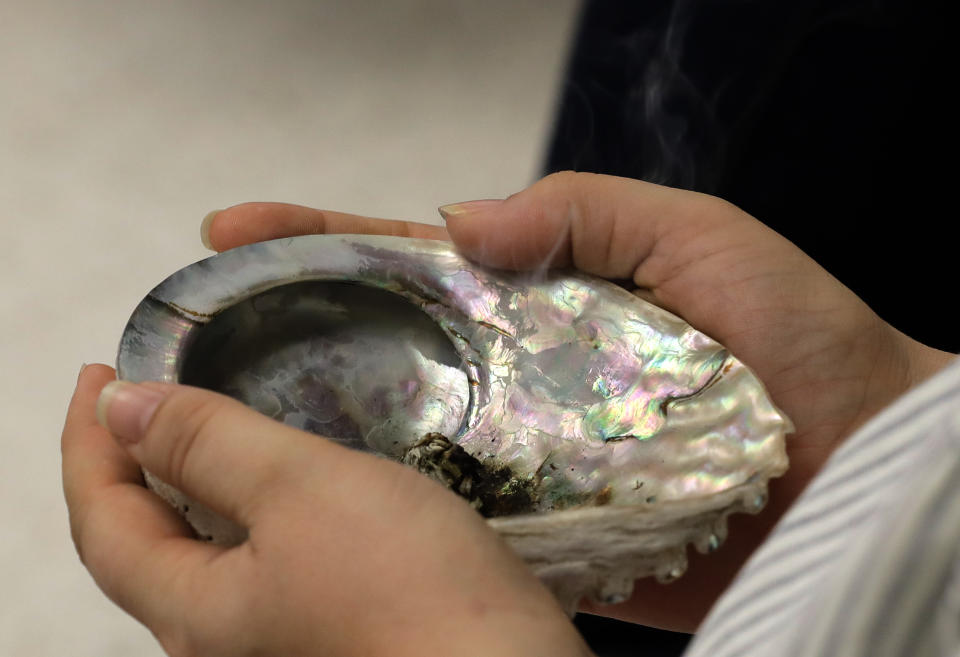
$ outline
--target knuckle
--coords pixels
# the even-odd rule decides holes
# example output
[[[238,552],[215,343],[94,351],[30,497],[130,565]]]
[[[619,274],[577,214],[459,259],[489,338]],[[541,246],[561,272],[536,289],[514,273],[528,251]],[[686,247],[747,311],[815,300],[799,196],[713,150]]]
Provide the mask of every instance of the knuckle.
[[[179,391],[172,394],[161,403],[147,429],[146,440],[161,448],[156,455],[163,470],[159,475],[174,487],[179,487],[187,477],[187,471],[195,459],[198,448],[210,437],[215,423],[215,419],[222,407],[222,402],[212,395],[200,393],[196,391]]]
[[[713,222],[728,222],[746,217],[746,213],[734,204],[720,197],[699,193],[689,193],[688,202],[691,218]]]
[[[582,172],[578,172],[573,170],[564,170],[552,173],[546,176],[542,179],[542,183],[552,188],[558,188],[562,190],[567,189],[580,184],[584,177],[588,175]]]
[[[308,220],[308,224],[306,227],[305,234],[324,234],[327,232],[328,224],[328,218],[326,213],[322,210],[313,210],[310,214]]]
[[[551,173],[540,181],[548,195],[564,197],[576,202],[580,201],[582,196],[592,188],[598,178],[597,174],[568,170]]]
[[[391,226],[396,236],[405,237],[412,237],[413,230],[412,229],[412,225],[407,222],[397,222]]]
[[[585,217],[589,214],[590,197],[595,186],[596,174],[566,170],[553,173],[541,180],[543,197],[553,213],[559,212],[568,220]]]

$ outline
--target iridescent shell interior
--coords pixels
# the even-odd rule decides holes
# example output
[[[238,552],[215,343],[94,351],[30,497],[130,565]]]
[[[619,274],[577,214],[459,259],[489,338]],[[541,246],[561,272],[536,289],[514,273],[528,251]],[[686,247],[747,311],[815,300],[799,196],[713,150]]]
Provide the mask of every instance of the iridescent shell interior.
[[[574,272],[548,272],[537,277],[483,268],[463,259],[448,243],[377,236],[309,236],[243,246],[188,266],[157,286],[136,309],[123,335],[118,360],[119,378],[190,383],[226,393],[278,420],[348,445],[399,460],[427,433],[443,434],[486,467],[504,469],[530,494],[522,517],[489,520],[567,602],[585,593],[610,601],[621,598],[635,577],[654,573],[666,579],[682,571],[688,541],[709,550],[722,540],[727,512],[759,509],[765,499],[767,480],[787,469],[784,438],[790,421],[772,404],[759,380],[724,348],[677,317],[612,284]],[[570,565],[613,549],[584,547],[562,557],[556,532],[589,530],[595,543],[607,528],[628,527],[636,520],[653,541],[637,539],[637,548],[599,558],[585,571]],[[177,506],[195,509],[187,516],[201,534],[226,543],[243,537],[159,481],[154,486]]]

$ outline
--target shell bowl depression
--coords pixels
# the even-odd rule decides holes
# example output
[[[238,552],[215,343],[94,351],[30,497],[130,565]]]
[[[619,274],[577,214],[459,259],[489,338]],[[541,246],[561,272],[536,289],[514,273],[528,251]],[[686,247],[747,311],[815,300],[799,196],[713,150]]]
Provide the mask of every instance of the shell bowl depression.
[[[237,248],[187,266],[161,283],[136,308],[122,336],[117,367],[120,380],[181,382],[226,393],[274,419],[352,447],[406,463],[451,488],[475,507],[572,612],[583,595],[607,604],[627,599],[637,578],[653,575],[665,582],[684,573],[688,543],[708,553],[726,538],[726,516],[735,511],[757,512],[765,505],[768,480],[786,471],[785,434],[793,429],[752,372],[716,342],[673,315],[608,282],[570,271],[523,274],[487,269],[466,260],[446,242],[380,236],[320,235],[277,240]],[[181,511],[202,539],[230,545],[244,540],[244,531],[146,472],[149,486]]]

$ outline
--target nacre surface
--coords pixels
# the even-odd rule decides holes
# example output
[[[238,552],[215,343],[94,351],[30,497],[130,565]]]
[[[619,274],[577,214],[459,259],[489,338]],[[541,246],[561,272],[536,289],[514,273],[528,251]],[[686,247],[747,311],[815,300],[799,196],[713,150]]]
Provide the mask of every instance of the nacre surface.
[[[381,236],[323,235],[278,240],[236,248],[181,269],[155,288],[136,309],[122,337],[118,359],[119,378],[191,383],[229,394],[277,420],[398,461],[428,433],[440,433],[487,467],[508,469],[531,493],[523,514],[488,520],[569,606],[584,593],[609,602],[628,594],[635,577],[653,574],[668,580],[683,571],[688,542],[710,551],[724,539],[726,514],[736,510],[756,511],[764,505],[767,480],[786,471],[785,439],[791,423],[771,402],[757,377],[718,343],[671,314],[610,283],[574,272],[549,272],[534,276],[487,269],[465,260],[448,243]],[[242,540],[242,533],[152,477],[154,487],[186,513],[200,534],[225,542]]]

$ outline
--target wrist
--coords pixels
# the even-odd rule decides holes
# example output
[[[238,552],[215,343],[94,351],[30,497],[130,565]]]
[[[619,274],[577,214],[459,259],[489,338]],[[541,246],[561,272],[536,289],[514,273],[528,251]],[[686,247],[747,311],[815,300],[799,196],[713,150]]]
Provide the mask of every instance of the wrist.
[[[956,359],[957,355],[927,346],[904,336],[909,342],[906,348],[910,351],[908,380],[910,388],[918,385],[936,374]]]
[[[864,416],[859,424],[861,424],[911,389],[933,376],[955,359],[956,355],[927,346],[913,339],[887,324],[885,328],[887,335],[868,384],[868,391],[863,408]]]

